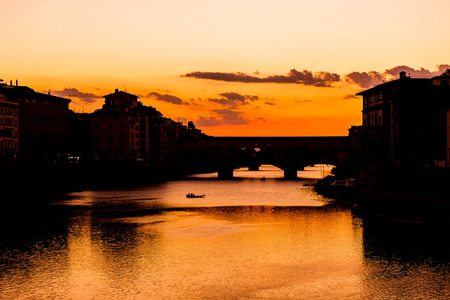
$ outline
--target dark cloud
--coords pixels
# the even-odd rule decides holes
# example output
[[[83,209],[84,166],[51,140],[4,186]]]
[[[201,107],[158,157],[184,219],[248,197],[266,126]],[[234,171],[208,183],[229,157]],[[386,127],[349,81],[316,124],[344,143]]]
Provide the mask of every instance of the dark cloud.
[[[212,127],[216,126],[223,125],[223,122],[215,117],[213,116],[208,117],[204,117],[200,116],[198,120],[194,122],[197,127]]]
[[[308,103],[312,103],[315,101],[308,99],[304,99],[306,100],[295,100],[295,102],[299,104]]]
[[[249,101],[254,101],[259,99],[259,97],[258,96],[248,95],[243,95],[233,92],[226,92],[228,93],[224,93],[218,94],[224,98],[209,98],[208,101],[232,108],[236,108],[241,105],[245,105],[249,104]]]
[[[357,99],[359,98],[355,95],[353,94],[349,94],[345,96],[344,95],[343,99]]]
[[[225,93],[221,93],[220,95],[226,98],[231,101],[236,101],[245,102],[245,96],[239,94],[234,92],[229,92]]]
[[[416,70],[413,68],[406,66],[397,66],[390,69],[386,70],[384,74],[389,75],[393,77],[398,77],[399,73],[403,71],[409,76],[414,77],[433,77],[438,76],[445,72],[446,70],[450,68],[450,65],[444,64],[440,65],[436,65],[437,71],[430,71],[426,69],[422,68]]]
[[[244,113],[242,112],[229,109],[220,109],[216,110],[212,110],[211,112],[213,115],[208,117],[204,117],[200,116],[195,123],[197,127],[210,127],[222,125],[241,125],[248,124],[250,121],[244,118]]]
[[[249,101],[254,101],[259,100],[259,96],[253,95],[254,96],[250,95],[245,95],[246,99],[251,100]]]
[[[331,86],[331,83],[340,81],[340,76],[337,74],[325,72],[316,72],[314,75],[311,71],[305,70],[301,72],[293,69],[286,75],[278,75],[270,76],[265,79],[267,82],[286,83],[294,83],[307,85],[311,85],[319,87],[327,87]]]
[[[163,101],[169,103],[175,104],[178,105],[187,104],[189,103],[185,102],[180,98],[172,95],[166,94],[160,94],[155,92],[151,92],[145,97],[148,98],[155,98],[156,100]]]
[[[385,70],[384,74],[376,71],[364,72],[353,72],[348,74],[344,76],[347,82],[356,84],[364,88],[369,88],[373,86],[377,85],[385,81],[395,79],[399,77],[399,73],[403,71],[409,76],[416,78],[424,77],[425,78],[429,78],[440,75],[450,68],[450,65],[446,64],[440,64],[436,66],[437,71],[432,71],[422,68],[416,70],[416,69],[404,65],[395,67]]]
[[[213,112],[219,116],[224,124],[233,125],[239,125],[248,124],[249,120],[245,119],[243,116],[244,112],[234,111],[230,109],[221,109],[219,110],[214,110]]]
[[[225,106],[227,106],[236,107],[236,103],[228,99],[222,98],[208,98],[208,101],[211,102]]]
[[[274,75],[262,78],[255,76],[260,74],[254,74],[253,76],[240,72],[234,73],[212,72],[192,72],[181,76],[184,77],[189,77],[201,79],[206,79],[231,82],[252,83],[280,83],[297,84],[310,85],[320,87],[330,87],[332,83],[340,81],[340,77],[338,74],[325,72],[318,72],[314,73],[308,70],[300,71],[293,69],[286,75]]]
[[[184,124],[187,124],[188,123],[188,119],[184,117],[178,117],[173,120],[176,120],[178,122],[180,122]]]
[[[59,91],[55,90],[56,91],[51,91],[51,94],[61,97],[70,97],[68,98],[74,97],[80,99],[81,102],[86,103],[93,103],[100,99],[104,98],[103,97],[92,93],[88,93],[82,92],[75,88],[71,88],[69,87]]]
[[[196,71],[198,72],[192,72],[181,76],[184,77],[191,77],[199,79],[207,79],[220,81],[235,82],[251,83],[255,83],[264,82],[259,78],[254,76],[250,76],[244,73],[233,73],[211,72],[200,72]]]
[[[381,83],[383,82],[383,75],[375,71],[371,71],[369,72],[353,72],[346,75],[345,76],[346,81],[350,83],[354,83],[364,88],[368,88]]]

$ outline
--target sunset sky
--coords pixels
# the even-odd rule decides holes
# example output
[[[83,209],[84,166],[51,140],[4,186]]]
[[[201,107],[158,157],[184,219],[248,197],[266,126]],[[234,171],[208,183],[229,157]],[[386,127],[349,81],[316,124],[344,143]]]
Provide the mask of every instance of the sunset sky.
[[[0,78],[7,82],[18,80],[20,85],[29,86],[36,91],[71,98],[70,108],[76,112],[91,112],[102,107],[104,96],[118,89],[137,95],[144,104],[155,107],[165,116],[182,122],[193,121],[204,133],[216,136],[306,136],[347,135],[349,126],[361,124],[361,100],[353,95],[359,91],[395,77],[403,70],[413,77],[430,77],[439,75],[449,68],[450,58],[449,20],[450,0],[385,0],[371,1],[351,0],[129,0],[1,0],[0,25],[2,29]]]

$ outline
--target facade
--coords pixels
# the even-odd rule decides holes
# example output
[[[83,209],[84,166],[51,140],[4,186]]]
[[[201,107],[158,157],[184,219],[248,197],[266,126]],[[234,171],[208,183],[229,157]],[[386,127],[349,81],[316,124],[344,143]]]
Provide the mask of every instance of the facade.
[[[14,162],[18,159],[19,153],[19,103],[18,103],[0,91],[0,162],[7,163]]]
[[[17,105],[18,112],[12,120],[14,126],[18,126],[18,133],[13,137],[17,138],[12,143],[18,142],[18,149],[20,149],[20,155],[22,160],[41,158],[44,157],[53,158],[61,155],[68,151],[69,129],[68,121],[70,100],[48,94],[39,93],[25,86],[18,86],[17,81],[15,86],[11,85],[0,85],[0,92],[3,96],[4,101],[10,105]],[[12,129],[13,133],[16,129]]]
[[[71,100],[47,94],[33,92],[18,99],[20,103],[21,127],[21,148],[25,155],[55,157],[61,155],[65,155],[69,150],[69,110],[68,106]]]
[[[142,162],[148,165],[161,166],[173,163],[180,162],[181,141],[185,136],[204,135],[191,124],[189,129],[180,123],[163,117],[161,113],[151,106],[145,106],[139,101],[137,96],[118,90],[111,94],[104,96],[105,102],[102,108],[91,114],[78,114],[69,110],[70,99],[66,99],[48,94],[39,93],[28,87],[9,84],[0,83],[0,163],[17,162],[51,164],[62,162],[78,162],[82,160],[91,161],[91,159],[109,161]]]
[[[448,128],[447,111],[450,107],[450,69],[443,74],[433,78],[413,78],[406,76],[406,72],[401,72],[399,79],[384,83],[356,94],[363,97],[363,125],[358,134],[363,144],[364,162],[374,165],[399,166],[426,166],[435,165],[435,162],[448,162],[448,151],[447,132]]]
[[[450,167],[450,109],[448,109],[447,112],[447,149],[446,153],[447,155],[446,166]]]
[[[92,152],[95,159],[105,161],[118,161],[141,162],[146,165],[161,166],[181,162],[181,140],[185,137],[194,134],[198,136],[203,134],[192,125],[190,129],[178,122],[163,117],[161,113],[151,106],[145,106],[139,101],[137,96],[116,89],[114,93],[104,96],[106,102],[101,109],[94,112],[91,116],[91,132]]]
[[[104,96],[106,102],[101,109],[93,113],[91,118],[92,146],[93,155],[98,159],[113,160],[147,161],[149,154],[149,118],[141,108],[141,105],[137,96],[116,89],[114,93]]]

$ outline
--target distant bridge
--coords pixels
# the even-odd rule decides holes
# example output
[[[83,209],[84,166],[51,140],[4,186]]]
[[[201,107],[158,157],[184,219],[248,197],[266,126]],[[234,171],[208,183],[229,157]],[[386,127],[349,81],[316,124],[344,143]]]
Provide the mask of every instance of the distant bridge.
[[[337,165],[344,161],[348,143],[348,137],[344,136],[332,136],[328,137],[210,137],[190,138],[183,140],[181,145],[182,153],[186,156],[182,159],[192,164],[207,166],[217,171],[219,178],[232,178],[234,169],[241,167],[249,167],[249,170],[257,170],[261,164],[271,164],[283,170],[285,179],[292,179],[297,178],[297,170],[303,170],[304,167],[315,163],[323,163]]]

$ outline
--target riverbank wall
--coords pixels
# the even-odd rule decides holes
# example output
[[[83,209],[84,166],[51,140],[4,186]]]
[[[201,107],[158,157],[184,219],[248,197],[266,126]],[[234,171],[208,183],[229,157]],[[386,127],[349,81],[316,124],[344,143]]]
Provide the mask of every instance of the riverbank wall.
[[[450,168],[375,168],[365,172],[355,183],[353,187],[339,186],[331,186],[334,179],[330,178],[320,182],[315,188],[317,192],[324,196],[335,199],[334,204],[350,206],[356,211],[366,214],[380,216],[390,220],[405,220],[409,222],[428,223],[436,223],[447,226],[450,224],[450,173]]]
[[[38,198],[39,195],[48,196],[83,190],[110,189],[116,189],[134,187],[171,180],[175,180],[190,174],[206,172],[211,171],[199,166],[179,165],[146,166],[137,164],[113,163],[97,163],[95,164],[55,164],[51,165],[25,164],[3,165],[0,177],[1,186],[0,197],[0,202],[4,199],[11,199],[16,197],[29,199],[31,194]]]

